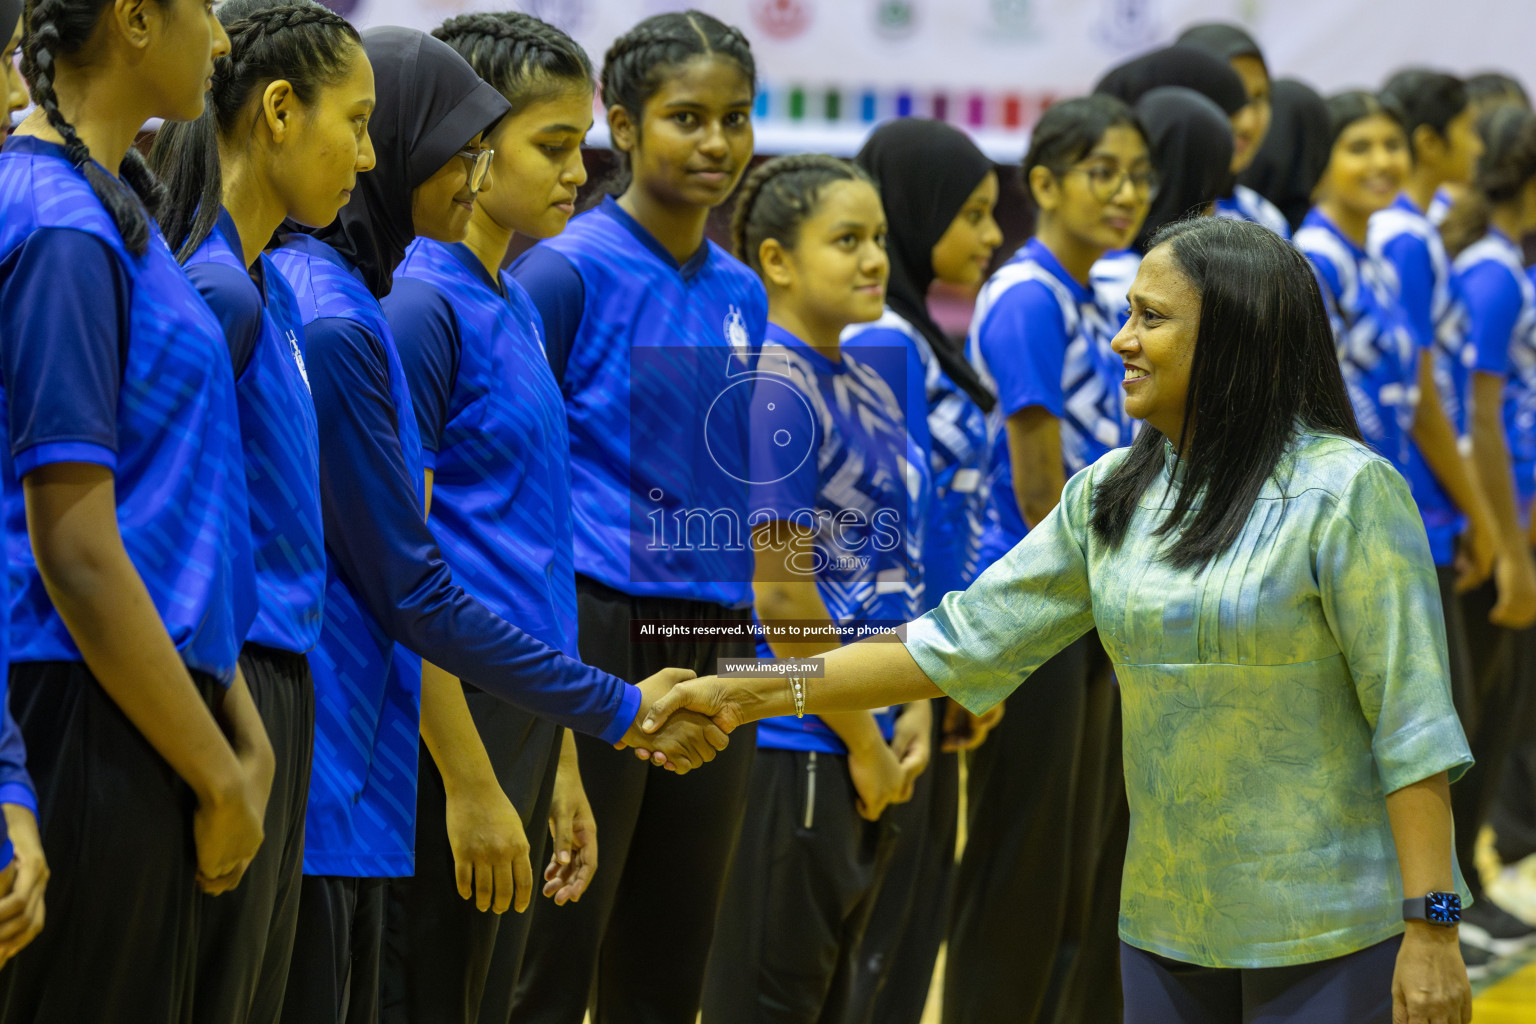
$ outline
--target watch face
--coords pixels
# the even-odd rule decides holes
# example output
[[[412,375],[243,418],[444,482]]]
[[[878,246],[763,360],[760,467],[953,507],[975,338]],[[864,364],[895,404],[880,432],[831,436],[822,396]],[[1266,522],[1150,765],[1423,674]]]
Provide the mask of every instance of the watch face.
[[[1425,915],[1427,920],[1434,923],[1448,925],[1458,923],[1461,917],[1461,906],[1459,896],[1455,893],[1446,893],[1434,892],[1425,895]]]

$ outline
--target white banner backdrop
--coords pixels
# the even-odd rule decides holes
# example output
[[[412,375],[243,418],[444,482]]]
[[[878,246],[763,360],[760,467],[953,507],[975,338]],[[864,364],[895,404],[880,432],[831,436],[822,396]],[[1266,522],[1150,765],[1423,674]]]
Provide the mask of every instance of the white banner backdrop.
[[[1299,77],[1323,90],[1378,85],[1393,69],[1409,64],[1427,64],[1463,73],[1499,68],[1527,81],[1536,80],[1536,0],[694,0],[399,0],[326,0],[361,26],[396,24],[428,29],[455,13],[512,6],[537,15],[571,32],[597,62],[615,37],[649,14],[695,6],[742,28],[752,41],[763,89],[758,111],[760,150],[808,149],[852,150],[873,122],[900,114],[940,116],[969,129],[999,158],[1018,160],[1021,141],[1044,102],[1087,91],[1106,68],[1130,56],[1170,41],[1182,27],[1204,19],[1243,23],[1262,44],[1275,76]]]

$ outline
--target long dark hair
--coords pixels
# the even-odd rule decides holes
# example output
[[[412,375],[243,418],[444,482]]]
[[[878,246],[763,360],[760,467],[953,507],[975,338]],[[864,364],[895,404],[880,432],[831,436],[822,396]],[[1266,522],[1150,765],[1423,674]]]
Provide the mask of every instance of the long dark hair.
[[[742,185],[733,215],[731,235],[735,255],[757,274],[762,273],[759,255],[762,242],[775,238],[785,249],[794,249],[801,227],[818,209],[822,192],[827,186],[840,181],[861,181],[875,187],[872,179],[855,163],[822,154],[798,154],[772,158],[754,170]]]
[[[1525,107],[1506,105],[1492,109],[1479,121],[1478,130],[1486,146],[1471,186],[1451,209],[1442,228],[1442,235],[1449,255],[1458,255],[1488,232],[1493,207],[1515,199],[1528,182],[1536,177],[1536,113]]]
[[[499,91],[512,104],[508,115],[513,117],[536,100],[573,85],[583,85],[590,91],[594,85],[594,69],[584,49],[561,30],[529,14],[516,11],[489,13],[473,13],[452,17],[432,31],[432,35],[454,48],[483,79]]]
[[[1237,539],[1265,482],[1272,476],[1295,435],[1297,425],[1363,442],[1340,374],[1332,332],[1319,286],[1304,255],[1259,224],[1201,217],[1172,224],[1153,239],[1153,249],[1167,244],[1177,265],[1200,294],[1201,304],[1181,438],[1175,439],[1184,469],[1173,508],[1156,532],[1159,536],[1177,535],[1162,557],[1181,570],[1203,568]],[[1094,492],[1091,524],[1097,538],[1114,547],[1123,541],[1140,498],[1164,466],[1164,435],[1145,423],[1129,453]]]
[[[108,0],[32,0],[25,9],[21,69],[30,87],[32,99],[44,113],[49,124],[62,138],[69,159],[82,173],[113,220],[128,250],[138,256],[146,252],[150,235],[146,212],[154,213],[163,198],[164,190],[139,152],[131,146],[123,158],[116,178],[92,159],[89,149],[59,109],[54,83],[57,57],[76,54],[94,34],[102,12],[110,7]]]
[[[605,54],[601,75],[601,98],[606,110],[620,105],[630,114],[638,139],[645,103],[664,85],[669,71],[697,56],[714,55],[733,61],[755,91],[756,67],[749,43],[742,31],[698,10],[650,16],[616,39]],[[607,191],[617,194],[626,190],[632,178],[628,155],[614,148],[617,172]]]
[[[194,254],[213,229],[222,206],[222,175],[218,151],[218,137],[232,137],[243,127],[236,122],[251,98],[275,80],[287,80],[300,103],[311,105],[324,87],[344,79],[362,53],[359,34],[345,19],[312,0],[229,0],[217,12],[230,38],[231,54],[216,61],[209,100],[201,117],[185,123],[167,122],[158,132],[151,151],[151,163],[166,185],[168,196],[159,213],[160,228],[182,262]]]

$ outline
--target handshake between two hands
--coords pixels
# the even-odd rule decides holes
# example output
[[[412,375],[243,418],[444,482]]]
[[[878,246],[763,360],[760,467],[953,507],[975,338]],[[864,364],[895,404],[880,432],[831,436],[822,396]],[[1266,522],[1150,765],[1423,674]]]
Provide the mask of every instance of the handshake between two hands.
[[[615,744],[616,749],[634,748],[637,757],[681,775],[710,762],[728,745],[730,732],[747,720],[729,686],[716,676],[696,677],[695,673],[686,669],[666,668],[637,684],[642,695],[640,711],[620,742]]]

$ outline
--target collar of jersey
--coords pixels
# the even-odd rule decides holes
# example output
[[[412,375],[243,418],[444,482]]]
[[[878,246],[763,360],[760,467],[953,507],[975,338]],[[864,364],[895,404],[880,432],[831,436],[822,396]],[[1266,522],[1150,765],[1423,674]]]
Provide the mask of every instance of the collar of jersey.
[[[308,234],[297,232],[284,236],[281,247],[290,249],[325,260],[344,270],[366,286],[366,281],[359,269],[328,244]]]
[[[213,230],[220,234],[237,259],[243,259],[243,244],[236,224],[227,208],[221,208]],[[260,295],[264,306],[268,300],[264,267],[260,256],[247,270]]]
[[[770,321],[765,332],[765,341],[779,344],[796,352],[813,364],[819,373],[828,374],[839,374],[847,371],[847,354],[839,361],[833,361],[824,354],[782,327]]]
[[[710,246],[707,238],[687,261],[681,263],[637,220],[620,206],[611,195],[605,197],[597,209],[613,219],[628,231],[663,263],[677,271],[685,280],[695,276],[706,264],[709,258]]]
[[[466,269],[475,279],[502,298],[506,298],[506,292],[500,281],[490,275],[478,257],[464,242],[449,244],[437,243]]]
[[[1366,254],[1362,248],[1346,235],[1323,213],[1319,207],[1315,206],[1309,211],[1306,220],[1302,223],[1311,223],[1324,228],[1331,233],[1355,255],[1357,259],[1365,258]]]
[[[1066,271],[1057,258],[1037,237],[1031,237],[1020,252],[1020,256],[1034,261],[1044,268],[1064,284],[1072,293],[1079,303],[1088,300],[1093,294],[1091,288],[1077,281]]]

